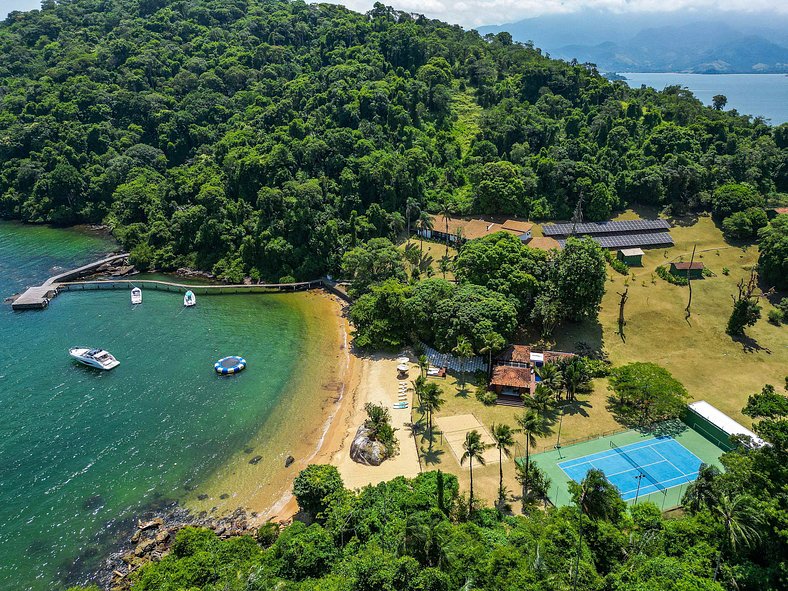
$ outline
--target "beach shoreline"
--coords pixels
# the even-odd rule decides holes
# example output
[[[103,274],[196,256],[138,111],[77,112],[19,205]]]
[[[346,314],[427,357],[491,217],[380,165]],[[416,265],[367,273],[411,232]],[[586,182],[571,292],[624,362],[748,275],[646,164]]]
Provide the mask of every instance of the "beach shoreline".
[[[416,445],[409,431],[410,409],[391,409],[397,400],[398,384],[403,380],[408,386],[408,405],[414,404],[411,383],[415,373],[404,380],[397,379],[397,357],[388,354],[360,355],[352,349],[346,302],[326,292],[309,292],[297,302],[304,316],[308,353],[284,393],[276,411],[264,423],[245,449],[237,452],[210,477],[187,496],[182,505],[196,514],[225,515],[240,508],[246,510],[257,525],[267,521],[290,522],[299,511],[292,491],[293,479],[309,464],[331,464],[337,467],[347,488],[354,489],[400,476],[413,477],[421,471]],[[400,446],[399,454],[378,466],[366,466],[352,461],[349,452],[355,433],[366,417],[364,406],[369,402],[381,404],[390,409]],[[307,393],[314,391],[317,379],[321,396],[317,406]],[[285,466],[287,456],[293,456],[292,464]],[[410,374],[419,369],[412,363]],[[335,328],[327,330],[329,320]]]
[[[338,444],[338,425],[343,424],[358,378],[357,359],[350,351],[349,326],[346,317],[346,303],[335,296],[321,291],[299,293],[296,298],[289,294],[280,296],[299,310],[303,318],[303,332],[299,336],[303,341],[302,357],[276,408],[242,449],[238,450],[183,499],[182,505],[195,514],[224,515],[241,508],[249,512],[255,522],[261,523],[268,520],[287,521],[298,511],[291,493],[294,477],[310,463],[324,463]],[[293,459],[289,465],[284,465],[291,455]]]

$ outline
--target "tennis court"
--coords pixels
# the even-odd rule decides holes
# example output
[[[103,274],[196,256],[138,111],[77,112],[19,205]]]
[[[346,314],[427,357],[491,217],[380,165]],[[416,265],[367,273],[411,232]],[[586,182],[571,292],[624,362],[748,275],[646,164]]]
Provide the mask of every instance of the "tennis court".
[[[699,467],[703,461],[670,436],[660,436],[626,445],[620,447],[611,441],[610,449],[558,463],[562,471],[574,481],[580,482],[590,469],[599,469],[604,473],[608,481],[618,488],[624,500],[634,499],[638,495],[646,495],[659,491],[664,493],[668,489],[693,481],[697,478]]]

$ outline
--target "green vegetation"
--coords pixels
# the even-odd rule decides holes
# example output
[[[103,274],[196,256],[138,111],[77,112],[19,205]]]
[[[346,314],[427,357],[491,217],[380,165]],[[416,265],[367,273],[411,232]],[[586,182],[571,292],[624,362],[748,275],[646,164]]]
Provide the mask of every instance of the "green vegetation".
[[[413,228],[423,211],[515,213],[534,218],[568,218],[581,200],[585,219],[603,219],[628,203],[666,205],[679,214],[714,200],[721,215],[736,209],[720,186],[750,186],[749,202],[788,189],[784,130],[735,114],[706,107],[681,88],[635,89],[603,79],[592,67],[551,60],[531,45],[514,44],[506,33],[485,39],[473,32],[378,5],[366,16],[335,6],[271,0],[81,0],[77,2],[44,2],[42,11],[12,14],[0,26],[0,216],[37,223],[107,223],[140,268],[173,269],[186,265],[211,271],[224,280],[304,278],[341,271],[343,255],[370,238],[396,239],[404,229]]]
[[[453,266],[459,285],[435,277],[405,285],[401,280],[392,279],[370,284],[376,276],[375,269],[394,268],[402,275],[405,269],[390,262],[398,251],[384,239],[375,239],[350,251],[345,257],[347,270],[361,269],[354,293],[367,290],[351,307],[350,318],[356,330],[355,345],[376,349],[395,348],[421,340],[443,351],[452,351],[464,358],[476,353],[491,355],[500,349],[520,325],[535,322],[548,334],[561,321],[595,318],[604,293],[605,257],[602,250],[593,240],[570,238],[562,251],[548,253],[528,247],[511,234],[501,232],[466,243],[460,250]]]
[[[788,288],[788,214],[782,214],[777,216],[764,228],[759,231],[759,242],[760,250],[759,267],[762,279],[770,285],[782,290]]]
[[[398,441],[395,435],[395,430],[391,424],[391,417],[389,409],[381,405],[371,403],[367,403],[364,408],[367,414],[367,418],[364,424],[369,431],[368,437],[372,440],[379,442],[386,448],[387,458],[397,454],[398,446]]]
[[[610,388],[614,394],[609,399],[622,424],[642,426],[664,421],[680,416],[685,409],[689,396],[683,385],[679,382],[665,369],[653,363],[643,362],[636,362],[612,369],[609,380]]]
[[[762,393],[752,396],[745,412],[758,419],[754,429],[774,445],[752,450],[741,448],[722,455],[723,472],[704,466],[699,479],[685,491],[684,510],[667,518],[652,502],[626,505],[600,472],[591,470],[581,483],[569,483],[572,505],[531,510],[521,517],[481,506],[474,510],[459,492],[456,477],[430,471],[410,480],[399,478],[354,492],[333,485],[324,509],[313,523],[294,522],[262,545],[249,536],[220,540],[213,532],[192,528],[181,529],[169,555],[133,574],[133,591],[173,591],[186,588],[207,591],[261,591],[273,588],[300,591],[447,591],[464,588],[486,591],[541,591],[546,589],[632,591],[658,590],[683,591],[776,591],[783,588],[788,565],[788,510],[784,502],[784,487],[788,484],[783,458],[787,437],[788,398],[767,386]],[[477,462],[479,447],[471,440],[465,452]]]

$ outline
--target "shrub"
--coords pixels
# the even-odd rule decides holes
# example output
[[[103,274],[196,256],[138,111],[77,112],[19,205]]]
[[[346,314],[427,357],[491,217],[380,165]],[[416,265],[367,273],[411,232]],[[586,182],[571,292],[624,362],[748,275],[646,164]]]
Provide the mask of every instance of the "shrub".
[[[722,270],[722,274],[726,276],[728,276],[730,273],[730,269],[727,267],[723,267]]]
[[[607,250],[603,252],[605,252],[605,256],[608,263],[614,270],[623,275],[628,275],[629,271],[629,267],[622,261],[618,260],[614,253],[611,251]]]
[[[684,286],[688,285],[688,281],[686,277],[678,276],[671,274],[666,265],[661,265],[656,268],[656,272],[659,277],[668,282],[675,285]]]
[[[205,528],[189,527],[185,527],[178,532],[172,546],[172,551],[173,555],[180,558],[194,555],[199,552],[208,550],[218,544],[219,540],[215,533],[211,530]]]
[[[783,315],[781,311],[777,309],[773,309],[768,312],[767,318],[770,323],[778,326],[782,323],[783,319]]]
[[[325,510],[326,506],[325,499],[330,495],[344,489],[342,479],[336,467],[328,465],[313,465],[308,466],[294,479],[293,492],[299,506],[302,510],[315,516]]]
[[[267,548],[275,543],[279,535],[280,530],[278,524],[274,522],[266,522],[257,529],[256,536],[257,541],[263,548]]]
[[[781,311],[784,320],[788,321],[788,297],[783,297],[776,307]]]
[[[611,371],[611,364],[605,360],[599,359],[584,358],[585,368],[590,378],[600,378],[609,376]]]
[[[486,384],[477,386],[475,393],[476,399],[486,406],[491,406],[496,404],[497,398],[497,394],[493,391],[489,390]]]

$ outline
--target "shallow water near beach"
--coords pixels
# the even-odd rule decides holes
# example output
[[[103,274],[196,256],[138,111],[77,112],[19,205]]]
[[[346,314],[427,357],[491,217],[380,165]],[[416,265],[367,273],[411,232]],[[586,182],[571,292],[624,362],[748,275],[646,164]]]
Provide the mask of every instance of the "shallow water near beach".
[[[0,589],[38,591],[80,580],[99,563],[117,536],[118,525],[133,518],[141,509],[195,497],[207,481],[217,489],[216,476],[230,460],[244,450],[253,455],[280,457],[287,448],[261,431],[268,420],[281,414],[280,403],[286,395],[291,412],[300,405],[287,391],[295,373],[303,380],[319,338],[305,302],[315,294],[205,296],[192,309],[183,308],[181,294],[145,290],[143,305],[131,306],[128,291],[72,292],[59,295],[45,311],[13,312],[7,304],[0,308],[0,534]],[[0,294],[4,297],[37,283],[59,270],[92,261],[116,247],[109,240],[84,233],[0,222]],[[68,357],[67,348],[78,345],[107,348],[122,364],[109,373],[78,366]],[[213,363],[225,355],[243,355],[250,365],[241,375],[223,378],[214,374]],[[226,474],[220,487],[238,501],[231,474]],[[336,322],[326,322],[327,342],[336,337]],[[298,418],[320,414],[311,409]]]

